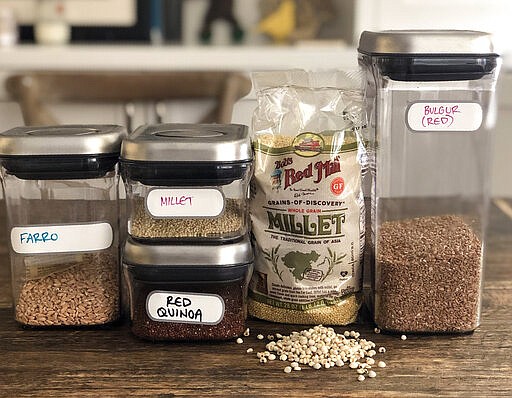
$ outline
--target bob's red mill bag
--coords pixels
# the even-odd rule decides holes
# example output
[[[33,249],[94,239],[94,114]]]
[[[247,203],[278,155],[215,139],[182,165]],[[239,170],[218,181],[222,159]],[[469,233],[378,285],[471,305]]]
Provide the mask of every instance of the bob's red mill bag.
[[[297,70],[293,71],[256,73],[252,77],[257,94],[258,104],[252,119],[253,146],[255,153],[255,170],[252,186],[250,209],[256,256],[254,273],[250,284],[249,299],[249,313],[258,318],[283,323],[344,325],[355,321],[360,305],[360,294],[362,278],[361,260],[364,241],[364,203],[361,186],[361,177],[366,157],[361,132],[363,121],[361,82],[359,73],[330,72],[312,73]]]

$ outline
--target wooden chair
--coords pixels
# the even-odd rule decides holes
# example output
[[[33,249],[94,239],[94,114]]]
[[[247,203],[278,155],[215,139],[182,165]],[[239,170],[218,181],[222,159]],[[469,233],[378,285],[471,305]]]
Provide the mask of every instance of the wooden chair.
[[[19,103],[25,124],[33,126],[60,124],[49,108],[47,104],[67,102],[117,102],[125,105],[126,128],[132,130],[132,111],[134,102],[145,102],[157,104],[167,100],[194,99],[216,99],[216,106],[199,122],[208,123],[230,123],[234,103],[250,91],[251,84],[248,78],[238,73],[224,72],[187,71],[187,72],[34,72],[12,75],[6,79],[6,88],[11,97]],[[160,114],[158,106],[155,105],[156,115]]]

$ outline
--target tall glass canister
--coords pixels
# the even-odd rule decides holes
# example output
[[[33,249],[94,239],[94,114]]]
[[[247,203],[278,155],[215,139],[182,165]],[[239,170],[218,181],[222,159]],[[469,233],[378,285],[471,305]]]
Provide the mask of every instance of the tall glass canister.
[[[380,32],[363,32],[359,44],[359,61],[366,74],[366,103],[369,115],[367,132],[373,156],[371,199],[372,234],[368,250],[372,272],[371,283],[372,287],[371,304],[377,326],[388,331],[430,333],[469,332],[479,326],[483,265],[489,197],[489,176],[491,137],[496,115],[494,92],[499,69],[499,57],[494,51],[490,34],[472,31],[384,31]]]

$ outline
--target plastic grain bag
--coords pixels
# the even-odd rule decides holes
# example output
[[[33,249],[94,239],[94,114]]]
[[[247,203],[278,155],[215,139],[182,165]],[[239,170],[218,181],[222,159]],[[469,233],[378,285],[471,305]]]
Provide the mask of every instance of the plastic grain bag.
[[[366,165],[366,152],[361,135],[364,119],[360,72],[310,72],[294,71],[254,73],[253,83],[257,93],[257,106],[252,119],[252,137],[255,154],[255,171],[251,186],[250,210],[255,248],[255,268],[249,290],[249,313],[258,318],[283,323],[344,325],[355,321],[361,304],[362,258],[364,239],[364,201],[361,186],[362,173]]]

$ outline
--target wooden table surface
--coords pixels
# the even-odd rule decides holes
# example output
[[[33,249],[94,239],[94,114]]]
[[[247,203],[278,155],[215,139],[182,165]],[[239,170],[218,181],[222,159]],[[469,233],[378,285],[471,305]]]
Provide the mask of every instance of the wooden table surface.
[[[493,207],[488,239],[482,321],[481,325],[473,334],[454,336],[409,336],[405,342],[396,336],[373,333],[373,324],[361,322],[351,327],[378,344],[387,347],[387,353],[378,355],[387,362],[387,368],[379,369],[377,378],[358,382],[355,371],[347,367],[317,370],[308,368],[289,374],[283,373],[284,363],[278,360],[261,365],[254,354],[247,354],[245,349],[263,350],[264,343],[256,339],[256,334],[286,333],[303,328],[250,320],[251,335],[240,345],[233,341],[220,343],[153,343],[140,340],[131,335],[127,322],[104,330],[24,330],[15,323],[10,305],[9,265],[3,224],[2,231],[0,270],[0,397],[120,397],[137,396],[166,398],[183,396],[206,397],[242,396],[247,397],[389,397],[393,396],[422,397],[477,397],[512,396],[512,201],[496,201]]]

